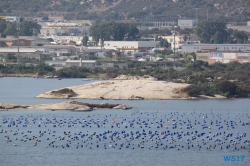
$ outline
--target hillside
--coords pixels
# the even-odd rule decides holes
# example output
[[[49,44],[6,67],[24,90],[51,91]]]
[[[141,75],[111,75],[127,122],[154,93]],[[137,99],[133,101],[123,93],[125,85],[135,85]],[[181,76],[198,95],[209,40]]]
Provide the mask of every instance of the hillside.
[[[207,18],[207,12],[208,10],[209,19],[217,18],[229,22],[242,22],[250,20],[250,0],[153,0],[93,0],[23,0],[0,0],[0,15],[18,15],[29,16],[34,15],[38,16],[51,15],[61,15],[65,16],[65,19],[90,19],[94,20],[98,19],[111,20],[123,20],[125,19],[143,22],[148,21],[172,21],[181,18],[196,18],[196,10],[198,19],[202,20]]]

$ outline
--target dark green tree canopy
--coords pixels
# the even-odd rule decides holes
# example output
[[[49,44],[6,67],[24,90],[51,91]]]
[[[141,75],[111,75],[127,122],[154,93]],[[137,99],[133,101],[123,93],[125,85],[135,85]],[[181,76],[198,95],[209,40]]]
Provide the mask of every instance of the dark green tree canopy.
[[[195,31],[201,42],[202,43],[214,43],[219,44],[226,43],[229,36],[229,34],[227,31],[226,23],[216,20],[211,20],[209,21],[203,21],[199,22],[195,30]]]
[[[129,40],[137,40],[139,31],[136,27],[135,25],[126,23],[117,23],[113,21],[111,22],[101,23],[97,23],[92,26],[90,30],[91,30],[90,33],[93,37],[96,42],[98,42],[100,38],[101,40],[102,41],[108,40],[121,41],[126,39]]]
[[[20,24],[20,36],[35,36],[39,34],[40,33],[41,25],[37,24],[37,22],[31,21],[25,21],[21,23]]]

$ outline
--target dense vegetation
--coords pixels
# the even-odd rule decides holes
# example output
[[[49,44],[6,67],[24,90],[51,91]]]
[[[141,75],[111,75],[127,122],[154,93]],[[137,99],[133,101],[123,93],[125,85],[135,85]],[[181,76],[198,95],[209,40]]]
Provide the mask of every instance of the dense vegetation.
[[[1,15],[18,15],[29,16],[34,15],[42,17],[51,14],[61,15],[65,16],[65,19],[92,19],[117,20],[132,19],[136,21],[145,22],[152,20],[161,20],[172,21],[181,18],[196,18],[196,9],[197,11],[197,16],[199,20],[205,20],[208,12],[209,19],[215,18],[229,22],[233,21],[236,22],[241,22],[250,20],[250,1],[248,0],[180,0],[176,1],[170,0],[135,0],[94,0],[90,1],[86,0],[76,0],[72,1],[64,0],[56,0],[58,1],[50,0],[0,0],[0,11]]]
[[[92,35],[95,41],[99,41],[99,38],[102,42],[104,41],[108,41],[112,40],[117,41],[121,41],[125,39],[128,40],[137,40],[139,31],[135,25],[126,23],[117,23],[113,21],[112,22],[100,23],[96,23],[92,26],[91,27],[91,37]]]
[[[217,44],[228,43],[232,44],[233,43],[243,44],[248,42],[248,37],[246,33],[247,32],[230,29],[227,29],[226,24],[227,23],[217,20],[211,20],[209,21],[200,21],[195,29],[195,31],[201,43],[213,43]]]
[[[8,22],[4,21],[6,20],[0,19],[0,32],[1,36],[0,37],[6,37],[8,35],[16,36],[18,33],[19,32],[19,35],[22,36],[35,36],[39,34],[40,33],[41,25],[40,25],[36,22],[30,21],[26,21],[22,22],[18,25],[14,23],[10,22]],[[19,30],[18,29],[19,27]]]

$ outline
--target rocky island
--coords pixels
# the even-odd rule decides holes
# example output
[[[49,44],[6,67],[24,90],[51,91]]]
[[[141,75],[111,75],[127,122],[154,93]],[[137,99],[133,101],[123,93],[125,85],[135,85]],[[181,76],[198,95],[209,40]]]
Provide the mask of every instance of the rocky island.
[[[0,110],[4,111],[9,110],[14,110],[12,109],[19,110],[53,110],[51,111],[60,110],[68,110],[80,112],[91,111],[97,108],[102,108],[117,109],[121,109],[125,110],[126,109],[130,109],[131,107],[121,104],[111,104],[104,102],[100,104],[94,104],[84,103],[77,101],[71,100],[73,101],[69,101],[58,103],[47,104],[29,105],[10,104],[2,103],[0,103]]]
[[[188,99],[189,97],[187,94],[182,92],[181,89],[188,86],[190,84],[168,82],[164,81],[157,81],[152,77],[147,76],[141,77],[137,77],[121,76],[112,80],[100,82],[96,82],[82,85],[69,87],[46,92],[35,97],[42,98],[68,98],[91,99],[96,99],[119,100],[158,100],[179,99]]]

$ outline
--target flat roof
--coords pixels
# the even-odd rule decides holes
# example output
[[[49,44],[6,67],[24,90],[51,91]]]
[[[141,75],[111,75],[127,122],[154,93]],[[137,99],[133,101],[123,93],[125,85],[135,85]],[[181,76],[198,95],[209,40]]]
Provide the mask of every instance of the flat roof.
[[[83,60],[82,59],[82,63],[96,63],[96,60]],[[81,60],[68,60],[64,62],[76,63],[80,63],[81,61]]]

